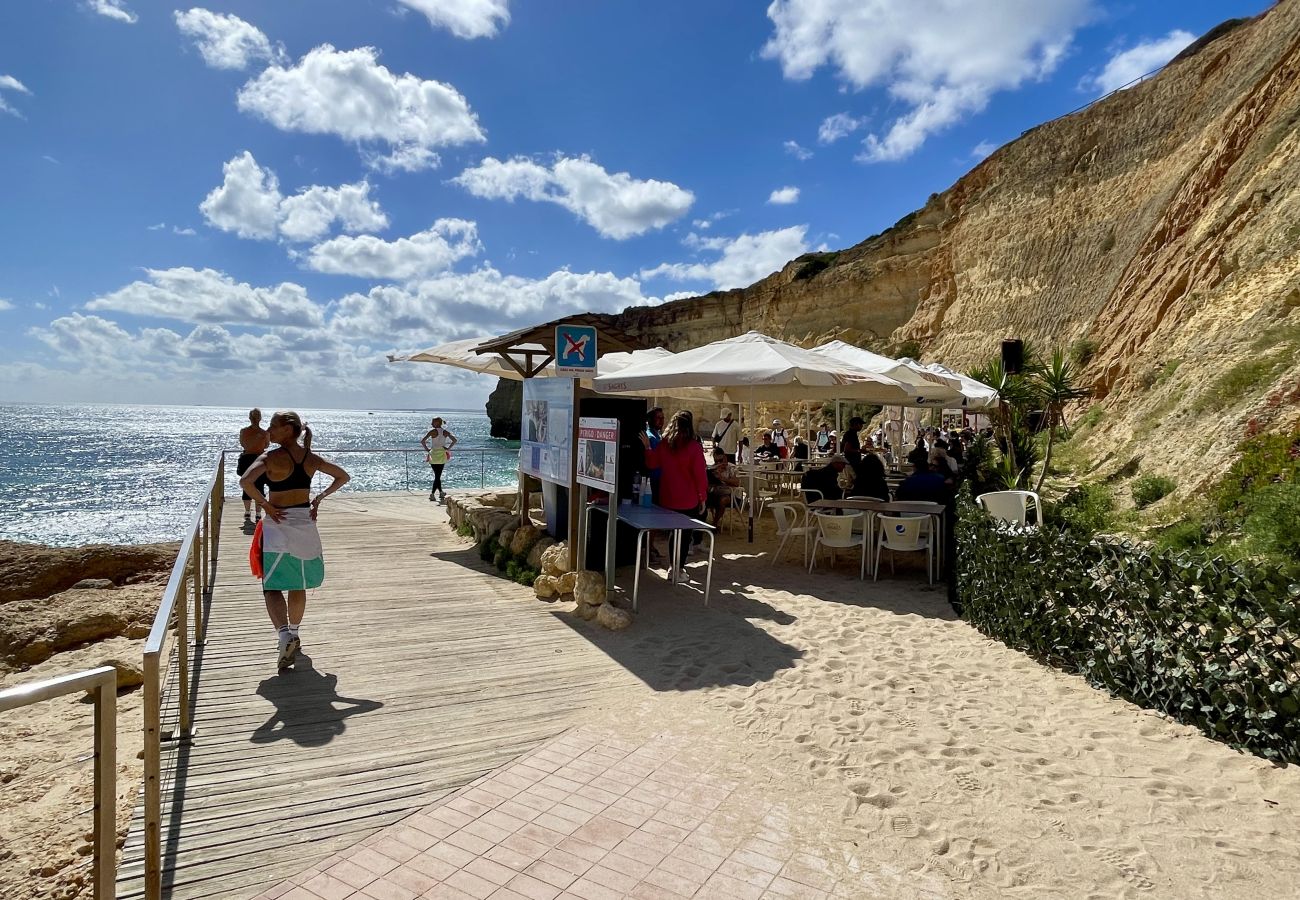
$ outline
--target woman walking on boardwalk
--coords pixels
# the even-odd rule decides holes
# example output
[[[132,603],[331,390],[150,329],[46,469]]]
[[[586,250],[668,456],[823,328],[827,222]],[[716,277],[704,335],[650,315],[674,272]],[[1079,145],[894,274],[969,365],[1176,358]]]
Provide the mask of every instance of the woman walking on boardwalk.
[[[427,452],[427,459],[432,468],[434,480],[429,497],[430,502],[436,499],[445,501],[445,492],[442,486],[442,472],[450,457],[450,451],[458,441],[455,435],[445,428],[442,417],[434,417],[431,421],[430,429],[421,439],[421,444]]]
[[[305,611],[307,590],[320,586],[324,577],[323,553],[316,523],[320,502],[351,480],[345,470],[310,451],[311,433],[295,412],[277,412],[272,416],[267,434],[278,447],[266,453],[243,474],[240,484],[249,495],[252,487],[263,475],[270,491],[267,499],[258,494],[252,498],[267,516],[258,524],[250,554],[253,573],[261,578],[267,612],[278,634],[278,669],[282,671],[292,665],[301,645],[299,630]],[[309,494],[313,477],[317,472],[330,476],[333,482],[313,499]],[[306,447],[297,443],[303,435]]]

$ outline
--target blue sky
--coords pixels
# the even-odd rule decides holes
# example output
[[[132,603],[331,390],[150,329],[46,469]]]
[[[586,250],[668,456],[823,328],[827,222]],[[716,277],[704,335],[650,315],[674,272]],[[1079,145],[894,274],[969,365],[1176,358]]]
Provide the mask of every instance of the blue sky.
[[[181,7],[144,0],[12,0],[0,7],[0,400],[351,406],[477,406],[492,382],[432,365],[387,365],[385,353],[506,330],[584,310],[608,311],[752,283],[806,250],[847,247],[891,225],[1025,129],[1078,107],[1162,63],[1220,20],[1263,12],[1268,0],[1149,2],[1094,0],[781,0],[774,2],[520,2],[513,0],[244,0]]]

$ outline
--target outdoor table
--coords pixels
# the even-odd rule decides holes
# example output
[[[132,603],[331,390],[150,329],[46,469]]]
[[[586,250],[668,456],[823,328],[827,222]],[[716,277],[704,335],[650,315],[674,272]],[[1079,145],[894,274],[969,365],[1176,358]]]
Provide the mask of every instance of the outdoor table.
[[[714,552],[714,528],[706,522],[654,505],[648,507],[630,503],[621,503],[618,507],[618,521],[624,523],[637,530],[636,561],[632,599],[633,611],[638,610],[639,582],[642,566],[642,540],[644,536],[648,546],[648,535],[654,531],[672,531],[674,536],[669,565],[670,572],[679,558],[680,542],[686,539],[685,532],[704,531],[708,540],[708,552],[704,604],[708,607]],[[592,510],[608,513],[607,506],[590,503],[587,508],[588,518]]]
[[[888,501],[843,499],[839,500],[823,499],[815,501],[809,507],[813,509],[833,509],[867,511],[870,529],[868,544],[874,556],[875,516],[881,513],[889,515],[908,514],[921,514],[929,517],[931,523],[930,540],[934,542],[935,550],[934,557],[936,566],[942,567],[943,536],[943,517],[947,509],[943,504],[925,501]]]

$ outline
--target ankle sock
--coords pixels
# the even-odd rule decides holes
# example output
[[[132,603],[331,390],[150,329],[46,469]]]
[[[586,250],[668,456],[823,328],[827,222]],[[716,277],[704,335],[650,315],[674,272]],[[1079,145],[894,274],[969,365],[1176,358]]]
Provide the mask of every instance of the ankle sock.
[[[298,637],[300,625],[290,624],[286,626],[288,631],[292,637]]]

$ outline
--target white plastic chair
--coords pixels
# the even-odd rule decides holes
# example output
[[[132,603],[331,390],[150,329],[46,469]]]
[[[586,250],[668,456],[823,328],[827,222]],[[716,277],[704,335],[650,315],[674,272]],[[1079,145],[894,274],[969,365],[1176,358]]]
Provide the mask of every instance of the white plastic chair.
[[[1030,525],[1028,512],[1031,501],[1034,511],[1034,525],[1040,524],[1042,520],[1041,501],[1037,492],[1013,490],[984,493],[976,498],[976,502],[993,518],[1016,526],[1025,527]]]
[[[772,559],[771,565],[775,565],[780,558],[790,540],[797,537],[803,540],[803,563],[807,564],[809,545],[815,528],[807,524],[806,509],[801,503],[785,502],[777,502],[767,506],[774,514],[780,543]]]
[[[878,580],[879,563],[882,549],[890,549],[891,573],[895,571],[893,553],[898,552],[918,552],[923,551],[927,553],[927,578],[929,583],[933,584],[933,560],[934,542],[921,532],[927,520],[927,516],[893,516],[881,514],[877,516],[879,534],[873,569],[873,580]]]
[[[817,512],[815,516],[817,530],[813,545],[809,573],[815,568],[818,548],[824,547],[832,550],[832,564],[834,559],[834,550],[838,549],[861,548],[860,579],[864,578],[868,551],[867,535],[863,532],[855,532],[855,525],[859,525],[864,519],[863,513],[859,512],[846,515],[837,515]]]

